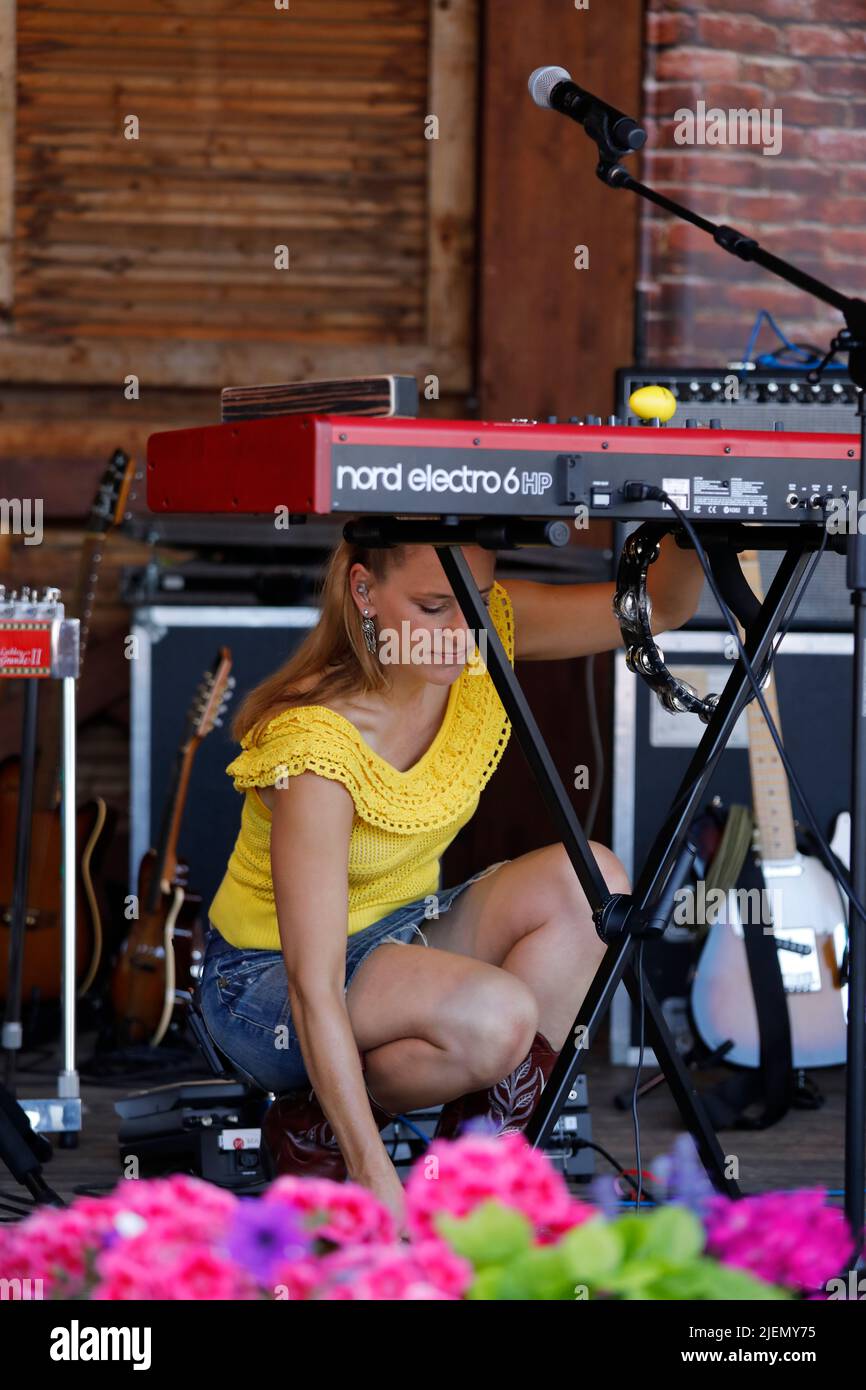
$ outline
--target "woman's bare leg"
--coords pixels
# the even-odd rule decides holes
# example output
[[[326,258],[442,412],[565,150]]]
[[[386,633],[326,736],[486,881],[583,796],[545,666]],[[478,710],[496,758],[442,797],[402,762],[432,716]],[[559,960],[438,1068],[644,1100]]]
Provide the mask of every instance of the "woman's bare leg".
[[[442,918],[423,925],[429,947],[389,942],[378,948],[357,971],[346,998],[358,1047],[367,1054],[367,1080],[372,1095],[388,1110],[398,1111],[436,1104],[496,1083],[524,1059],[538,1029],[556,1049],[561,1048],[605,950],[595,931],[589,906],[563,847],[555,844],[509,861],[465,890]],[[610,891],[628,892],[630,887],[621,863],[605,846],[589,842]]]

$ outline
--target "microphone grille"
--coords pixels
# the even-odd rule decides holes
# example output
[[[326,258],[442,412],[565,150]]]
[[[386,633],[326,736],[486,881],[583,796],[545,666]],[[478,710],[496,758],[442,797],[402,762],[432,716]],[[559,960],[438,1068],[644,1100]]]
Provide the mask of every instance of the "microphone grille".
[[[571,74],[563,68],[558,66],[540,67],[533,71],[529,79],[529,91],[533,101],[540,107],[550,109],[551,105],[550,99],[553,89],[560,83],[564,81],[571,81]]]

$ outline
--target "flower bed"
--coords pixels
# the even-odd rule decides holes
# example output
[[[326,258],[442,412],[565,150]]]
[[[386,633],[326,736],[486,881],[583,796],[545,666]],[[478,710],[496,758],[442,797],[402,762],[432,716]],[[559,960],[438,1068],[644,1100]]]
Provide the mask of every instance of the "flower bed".
[[[240,1197],[190,1176],[122,1181],[108,1197],[78,1199],[67,1209],[41,1209],[19,1224],[0,1229],[0,1278],[41,1282],[43,1297],[97,1300],[400,1300],[783,1299],[825,1296],[826,1283],[844,1268],[852,1248],[843,1214],[827,1206],[822,1192],[777,1193],[734,1201],[712,1195],[688,1137],[656,1169],[665,1202],[643,1213],[618,1209],[609,1184],[596,1183],[592,1202],[574,1197],[549,1161],[517,1134],[499,1138],[475,1133],[452,1143],[436,1140],[416,1163],[405,1185],[409,1239],[398,1239],[394,1217],[365,1188],[321,1179],[281,1177],[260,1198]]]

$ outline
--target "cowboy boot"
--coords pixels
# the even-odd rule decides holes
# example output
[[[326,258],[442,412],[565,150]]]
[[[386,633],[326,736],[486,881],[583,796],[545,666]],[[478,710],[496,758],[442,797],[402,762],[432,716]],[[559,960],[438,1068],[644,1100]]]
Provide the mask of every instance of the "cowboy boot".
[[[262,1133],[278,1175],[315,1176],[341,1182],[347,1179],[347,1168],[335,1134],[313,1090],[307,1089],[288,1092],[275,1098],[262,1121]],[[379,1132],[396,1118],[377,1104],[367,1088],[371,1109]],[[361,1054],[362,1071],[366,1071],[365,1056]]]
[[[534,1110],[542,1090],[548,1079],[559,1054],[541,1033],[536,1032],[531,1048],[527,1056],[510,1075],[489,1088],[469,1093],[444,1104],[437,1123],[434,1138],[454,1139],[469,1121],[484,1118],[493,1124],[498,1134],[522,1133]]]

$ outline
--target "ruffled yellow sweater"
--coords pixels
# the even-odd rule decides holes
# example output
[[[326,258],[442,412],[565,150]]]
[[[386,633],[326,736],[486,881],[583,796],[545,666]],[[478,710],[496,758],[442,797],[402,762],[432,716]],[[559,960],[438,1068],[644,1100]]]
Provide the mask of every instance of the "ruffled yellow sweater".
[[[375,753],[350,721],[321,704],[288,709],[269,722],[253,744],[248,737],[242,740],[242,753],[226,768],[236,790],[245,792],[240,831],[222,882],[209,909],[210,920],[231,944],[244,948],[280,949],[270,861],[271,815],[255,788],[274,785],[278,778],[310,771],[343,784],[351,794],[355,809],[348,859],[348,935],[359,931],[403,905],[438,891],[440,856],[476,810],[481,791],[496,768],[510,736],[510,725],[489,673],[466,666],[452,686],[443,722],[431,745],[415,765],[401,772]],[[505,588],[495,582],[490,597],[490,615],[511,664],[514,660],[513,608]]]

